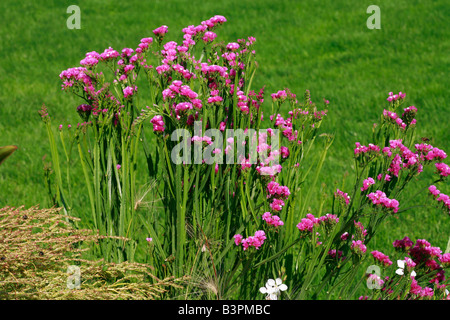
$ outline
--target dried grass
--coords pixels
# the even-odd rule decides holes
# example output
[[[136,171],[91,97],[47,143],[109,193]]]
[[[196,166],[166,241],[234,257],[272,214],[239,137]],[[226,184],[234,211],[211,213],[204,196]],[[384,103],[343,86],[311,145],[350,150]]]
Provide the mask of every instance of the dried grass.
[[[78,219],[71,217],[59,214],[60,209],[54,208],[50,209],[5,207],[0,209],[0,299],[5,300],[9,299],[70,300],[74,299],[78,300],[145,299],[160,299],[171,288],[181,288],[187,284],[188,277],[159,279],[151,273],[152,267],[146,264],[125,262],[117,264],[106,262],[102,260],[92,260],[84,258],[85,254],[89,249],[89,245],[96,245],[100,239],[105,238],[96,234],[91,230],[74,228],[70,222]],[[81,275],[79,288],[73,288],[73,275],[68,268],[73,265],[78,266]]]

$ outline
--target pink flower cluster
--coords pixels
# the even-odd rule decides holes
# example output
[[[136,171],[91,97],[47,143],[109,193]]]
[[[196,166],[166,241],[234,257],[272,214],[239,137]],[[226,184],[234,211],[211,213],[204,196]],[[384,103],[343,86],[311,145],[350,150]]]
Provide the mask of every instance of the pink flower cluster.
[[[269,225],[275,226],[276,227],[284,225],[283,221],[281,221],[280,217],[276,215],[271,215],[271,213],[269,212],[265,212],[262,216],[262,220],[263,220]]]
[[[127,86],[127,87],[123,89],[124,98],[126,99],[132,96],[136,93],[138,88],[136,87],[138,86]]]
[[[165,25],[163,25],[153,30],[153,33],[157,36],[161,36],[167,33],[168,31],[168,27]]]
[[[386,255],[379,251],[375,251],[377,250],[371,252],[372,256],[373,254],[374,259],[378,261],[383,264],[383,265],[387,267],[388,266],[392,265],[392,261],[388,258],[390,257]]]
[[[216,34],[212,31],[217,25],[221,25],[227,21],[225,17],[218,15],[216,15],[205,21],[202,21],[200,25],[196,26],[192,25],[182,29],[184,34],[183,38],[184,38],[182,51],[187,51],[189,47],[193,46],[196,42],[195,40],[199,38],[206,42],[214,40],[216,38]]]
[[[327,214],[318,218],[317,218],[312,214],[308,214],[305,216],[307,217],[302,219],[300,223],[297,224],[297,227],[300,231],[305,232],[312,232],[315,225],[316,226],[323,225],[327,226],[334,225],[339,222],[339,218],[335,215],[329,214]]]
[[[367,146],[362,145],[358,142],[355,143],[356,147],[354,150],[354,155],[356,156],[360,154],[367,154],[365,153],[374,154],[378,154],[380,151],[380,147],[376,145],[372,144],[370,144]]]
[[[450,253],[445,253],[439,257],[439,260],[443,267],[446,268],[450,267]]]
[[[97,65],[99,61],[101,55],[94,51],[86,53],[86,54],[85,58],[80,61],[80,65],[87,67],[93,67]]]
[[[276,93],[271,94],[271,96],[273,100],[273,101],[277,101],[279,100],[284,101],[287,97],[287,95],[286,90],[280,90]]]
[[[346,205],[348,205],[350,200],[350,195],[349,197],[348,193],[344,193],[344,192],[338,189],[337,189],[335,193],[334,192],[335,197],[338,197],[344,201]]]
[[[83,67],[77,67],[73,68],[70,68],[61,72],[59,76],[62,81],[63,79],[63,83],[62,88],[63,90],[73,86],[77,84],[84,85],[91,85],[92,81],[90,77],[86,75],[87,69]]]
[[[353,240],[351,245],[351,249],[355,254],[362,255],[366,252],[367,249],[366,246],[362,240]]]
[[[390,172],[395,176],[398,177],[399,171],[404,168],[417,167],[419,174],[423,170],[423,166],[420,162],[420,158],[418,154],[414,153],[402,144],[402,138],[397,140],[390,140],[390,145],[389,147],[391,151],[396,151],[394,150],[399,149],[400,153],[395,155],[388,170]]]
[[[438,173],[443,177],[449,176],[450,174],[450,166],[444,163],[436,163],[435,166],[437,170],[437,174]]]
[[[436,186],[432,185],[429,187],[429,191],[438,202],[442,202],[445,208],[446,207],[448,210],[449,215],[450,213],[450,196],[447,195],[440,192],[441,191],[437,189]]]
[[[363,187],[361,187],[361,191],[363,191],[367,190],[370,186],[371,185],[375,184],[375,180],[373,178],[369,177],[363,181]]]
[[[414,242],[408,237],[406,235],[403,239],[399,240],[395,240],[393,243],[393,247],[397,250],[405,252],[409,252],[409,250],[414,246]]]
[[[275,119],[274,126],[276,127],[280,127],[280,129],[284,137],[286,137],[289,141],[293,141],[297,140],[298,132],[298,130],[293,131],[293,126],[292,119],[293,121],[293,116],[289,117],[285,119],[279,114],[278,114]],[[272,114],[270,118],[272,122],[274,117]],[[298,141],[299,144],[302,141]]]
[[[385,119],[387,119],[393,123],[397,125],[402,129],[406,129],[407,125],[403,120],[402,117],[400,117],[394,112],[389,111],[385,109],[383,112],[383,115]],[[415,125],[415,121],[414,119],[414,123]]]
[[[422,161],[433,161],[438,159],[439,160],[444,160],[447,156],[447,155],[443,150],[436,148],[431,145],[427,144],[415,144],[415,148],[420,152],[419,156]]]
[[[155,115],[150,121],[153,125],[153,131],[158,132],[164,132],[165,128],[165,123],[164,125],[163,117],[160,115]]]
[[[303,218],[300,223],[297,224],[297,228],[301,231],[313,232],[312,231],[314,226],[319,224],[319,222],[318,218],[315,218],[314,215],[310,214],[308,214],[307,213],[306,218]]]
[[[387,101],[392,102],[399,100],[401,100],[405,98],[406,96],[406,94],[401,92],[397,93],[399,94],[394,94],[393,92],[389,92],[389,98],[388,96]]]
[[[244,251],[248,249],[249,247],[253,247],[257,250],[261,247],[266,239],[265,231],[259,230],[255,232],[254,236],[248,236],[250,237],[244,239],[242,235],[238,234],[235,235],[234,238],[235,243],[237,246],[241,244],[243,248]]]
[[[103,61],[107,61],[117,59],[115,58],[119,57],[119,52],[110,47],[106,49],[105,49],[103,53],[100,54],[100,60]]]
[[[378,191],[368,194],[367,196],[372,202],[375,205],[380,205],[386,208],[391,209],[392,209],[394,213],[397,213],[399,208],[399,202],[395,199],[389,199],[383,191],[377,190]]]
[[[290,194],[289,188],[286,186],[280,186],[277,182],[273,181],[270,181],[267,186],[267,199],[272,199],[272,202],[270,204],[270,208],[275,211],[281,211],[283,206],[285,205],[285,203],[282,199],[287,199]]]
[[[394,241],[393,246],[397,249],[408,253],[410,258],[405,258],[405,262],[410,269],[414,267],[418,268],[415,271],[425,274],[433,273],[430,283],[434,283],[437,285],[445,280],[445,272],[443,267],[447,266],[450,259],[450,254],[442,254],[442,250],[438,247],[434,247],[427,241],[423,239],[417,239],[415,245],[407,236],[403,239]]]
[[[273,181],[270,181],[267,186],[267,189],[268,193],[267,198],[273,197],[278,198],[287,198],[290,194],[289,188],[286,186],[280,186],[277,182]]]
[[[338,260],[344,260],[345,258],[342,251],[334,249],[328,251],[328,255],[333,259]]]

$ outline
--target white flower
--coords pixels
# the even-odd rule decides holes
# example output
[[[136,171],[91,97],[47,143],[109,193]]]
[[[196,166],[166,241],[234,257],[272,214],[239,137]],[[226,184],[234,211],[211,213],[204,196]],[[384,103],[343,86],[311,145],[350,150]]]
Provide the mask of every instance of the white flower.
[[[282,284],[282,280],[279,278],[275,279],[277,280],[269,279],[267,282],[265,287],[260,287],[259,291],[264,294],[267,294],[266,299],[269,300],[277,300],[279,295],[281,294],[281,291],[285,291],[288,287],[284,284]]]
[[[396,274],[400,275],[404,275],[405,264],[405,260],[397,260],[397,264],[399,268],[399,269],[396,270]],[[413,270],[410,275],[411,277],[415,277],[416,275],[416,274]]]

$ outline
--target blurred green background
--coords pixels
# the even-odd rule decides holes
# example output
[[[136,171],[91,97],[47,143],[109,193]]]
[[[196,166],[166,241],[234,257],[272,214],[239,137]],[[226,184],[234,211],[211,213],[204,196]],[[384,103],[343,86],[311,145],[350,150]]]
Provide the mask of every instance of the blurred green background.
[[[47,105],[55,127],[61,123],[65,125],[80,122],[74,108],[81,102],[71,95],[61,92],[59,75],[61,71],[77,65],[87,51],[101,52],[110,45],[118,51],[125,47],[135,48],[142,37],[153,36],[152,30],[163,24],[169,26],[169,40],[181,41],[183,27],[201,22],[217,14],[225,16],[228,22],[218,30],[218,40],[229,42],[252,35],[257,39],[256,48],[259,67],[252,86],[256,90],[266,84],[266,104],[270,103],[270,93],[286,88],[300,96],[309,88],[313,100],[320,103],[324,97],[330,101],[328,117],[321,130],[337,135],[321,177],[325,191],[331,194],[346,172],[352,173],[354,142],[370,143],[372,123],[378,122],[389,91],[407,93],[407,105],[415,105],[418,109],[418,137],[432,138],[432,144],[450,153],[449,100],[450,30],[448,26],[450,4],[447,0],[347,1],[341,0],[275,1],[271,0],[249,1],[245,0],[215,1],[155,1],[24,1],[2,0],[0,6],[0,145],[16,145],[20,148],[0,168],[0,206],[20,206],[47,205],[43,177],[43,156],[50,154],[46,133],[37,112],[43,103]],[[392,241],[405,236],[428,239],[434,245],[445,249],[450,235],[450,217],[437,210],[430,211],[416,208],[388,221],[369,248],[390,252]],[[66,27],[68,5],[78,5],[81,10],[81,30],[71,30]],[[381,12],[381,30],[369,30],[365,24],[369,16],[366,12],[369,5],[379,5]],[[432,171],[423,173],[426,179],[417,183],[422,187],[431,182]],[[439,188],[443,193],[450,194],[450,185],[440,184]]]

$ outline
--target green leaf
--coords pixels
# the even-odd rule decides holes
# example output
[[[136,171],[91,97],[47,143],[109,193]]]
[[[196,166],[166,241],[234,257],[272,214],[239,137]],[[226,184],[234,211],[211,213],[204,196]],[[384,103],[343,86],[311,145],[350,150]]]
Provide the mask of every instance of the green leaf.
[[[16,146],[10,145],[12,146],[8,146],[0,147],[0,164],[2,164],[4,160],[10,156],[13,152],[17,150],[18,147]]]

